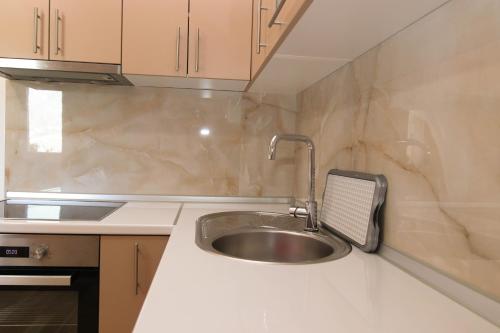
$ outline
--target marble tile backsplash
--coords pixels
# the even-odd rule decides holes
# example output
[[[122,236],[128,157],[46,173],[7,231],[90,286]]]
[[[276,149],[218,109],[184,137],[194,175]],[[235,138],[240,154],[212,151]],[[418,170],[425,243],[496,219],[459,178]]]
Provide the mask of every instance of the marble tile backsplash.
[[[288,196],[292,195],[294,168],[293,147],[282,147],[280,161],[267,161],[267,149],[271,136],[277,132],[291,132],[295,131],[296,98],[284,96],[151,88],[98,86],[78,84],[50,84],[8,81],[6,91],[6,189],[12,191],[50,191],[74,193],[197,195],[276,196]]]
[[[304,91],[299,97],[300,111],[297,117],[297,126],[300,133],[312,136],[319,149],[318,198],[324,186],[325,174],[332,168],[351,169],[387,175],[389,183],[384,238],[386,244],[418,259],[475,288],[495,299],[500,300],[500,12],[500,0],[454,0],[368,52],[348,65]],[[296,160],[296,195],[305,197],[305,164],[302,154]]]

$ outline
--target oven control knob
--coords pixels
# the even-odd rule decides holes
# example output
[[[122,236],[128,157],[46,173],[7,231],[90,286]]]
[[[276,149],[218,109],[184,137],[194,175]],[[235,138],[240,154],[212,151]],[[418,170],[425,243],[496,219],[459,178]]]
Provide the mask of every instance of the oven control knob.
[[[40,246],[36,248],[33,253],[33,257],[38,260],[40,260],[45,257],[48,253],[48,247],[46,246]]]

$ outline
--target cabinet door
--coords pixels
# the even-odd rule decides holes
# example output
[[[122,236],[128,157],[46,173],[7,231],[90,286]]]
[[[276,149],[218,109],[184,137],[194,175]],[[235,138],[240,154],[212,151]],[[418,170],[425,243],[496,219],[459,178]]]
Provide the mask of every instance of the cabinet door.
[[[185,77],[187,72],[188,14],[188,0],[123,0],[123,51],[122,58],[123,72],[127,74],[156,75]]]
[[[51,15],[50,34],[51,38],[50,59],[55,60],[121,64],[121,32],[122,0],[51,0]]]
[[[48,59],[49,45],[48,31],[49,23],[49,0],[0,0],[0,57],[13,58],[42,59]]]
[[[272,8],[271,2],[275,0],[254,0],[253,19],[252,55],[252,80],[257,75],[266,60],[268,53],[268,32],[269,30],[267,26]]]
[[[100,314],[99,333],[131,333],[134,326],[168,240],[167,236],[101,236],[100,263]]]
[[[190,0],[189,68],[188,73],[189,77],[216,79],[250,80],[252,27],[252,0]]]

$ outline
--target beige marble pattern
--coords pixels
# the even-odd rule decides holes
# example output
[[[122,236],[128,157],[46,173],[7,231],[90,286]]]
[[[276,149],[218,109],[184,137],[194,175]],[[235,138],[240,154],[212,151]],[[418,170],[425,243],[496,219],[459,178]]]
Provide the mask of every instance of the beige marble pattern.
[[[298,131],[313,137],[319,149],[319,171],[318,188],[322,189],[326,172],[332,168],[343,168],[385,174],[389,182],[384,235],[385,243],[426,263],[500,301],[500,9],[500,0],[454,0],[406,29],[302,93],[300,99],[301,110],[297,118]],[[300,157],[297,161],[297,184],[295,192],[300,197],[305,196],[305,182],[301,181],[305,170],[304,161]]]
[[[288,196],[292,195],[294,169],[293,148],[283,149],[280,161],[268,161],[266,151],[269,140],[275,132],[291,132],[295,131],[296,97],[171,89],[99,86],[76,84],[49,84],[9,81],[7,85],[6,188],[13,191],[53,191],[83,193],[109,193],[186,195]]]

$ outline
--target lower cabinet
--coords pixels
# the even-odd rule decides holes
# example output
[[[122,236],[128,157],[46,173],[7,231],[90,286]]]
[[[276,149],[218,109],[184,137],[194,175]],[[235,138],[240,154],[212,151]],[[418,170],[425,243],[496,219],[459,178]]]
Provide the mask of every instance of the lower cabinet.
[[[168,236],[102,236],[100,252],[100,300],[99,333],[128,333],[132,331],[154,276],[168,240]]]

